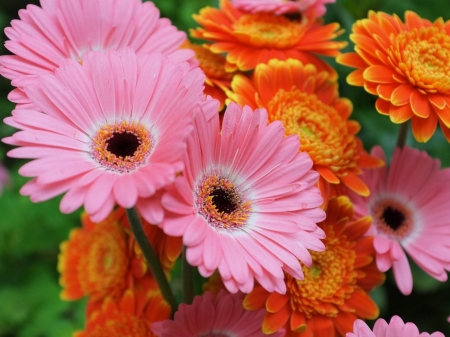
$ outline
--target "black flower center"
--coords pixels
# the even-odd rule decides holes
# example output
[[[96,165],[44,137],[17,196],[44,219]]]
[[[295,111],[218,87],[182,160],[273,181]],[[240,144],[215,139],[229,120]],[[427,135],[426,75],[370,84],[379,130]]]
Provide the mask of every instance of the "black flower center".
[[[385,224],[395,231],[399,229],[404,223],[406,218],[404,214],[400,211],[397,209],[390,207],[392,206],[387,206],[384,210],[382,216],[380,217],[384,220]]]
[[[129,132],[114,132],[112,136],[106,141],[106,150],[118,157],[124,157],[128,156],[132,157],[135,153],[139,147],[141,143],[139,137],[133,133]]]
[[[238,208],[238,204],[235,195],[229,191],[224,189],[214,189],[210,196],[212,196],[212,203],[220,213],[223,212],[229,214],[233,212]]]

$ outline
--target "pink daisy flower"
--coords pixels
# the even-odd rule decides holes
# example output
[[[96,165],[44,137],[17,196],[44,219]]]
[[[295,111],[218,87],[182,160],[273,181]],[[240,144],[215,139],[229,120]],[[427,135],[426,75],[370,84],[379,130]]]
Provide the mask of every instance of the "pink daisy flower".
[[[226,287],[232,293],[239,291],[250,292],[253,288],[255,278],[266,290],[286,293],[283,270],[300,280],[303,276],[299,260],[310,266],[312,262],[308,249],[323,251],[325,246],[319,239],[324,238],[324,232],[315,225],[324,219],[325,214],[319,207],[323,201],[319,191],[315,186],[319,176],[317,172],[311,170],[312,162],[307,153],[298,153],[300,143],[297,136],[284,137],[285,132],[282,123],[277,121],[268,125],[268,116],[265,109],[252,110],[249,106],[243,108],[232,102],[225,112],[221,130],[217,111],[219,102],[215,100],[207,100],[203,113],[199,113],[195,120],[194,131],[188,139],[188,150],[184,158],[185,170],[166,191],[161,200],[166,212],[161,227],[170,236],[183,236],[183,242],[187,249],[187,261],[198,268],[201,276],[210,277],[217,268]]]
[[[95,223],[104,220],[116,203],[125,208],[136,206],[148,222],[161,222],[163,214],[161,207],[157,208],[150,197],[158,190],[174,180],[175,176],[183,167],[181,159],[186,147],[186,138],[192,129],[192,118],[194,110],[202,98],[204,76],[200,69],[191,69],[187,62],[175,63],[159,53],[136,55],[130,47],[122,51],[89,52],[84,55],[83,66],[73,59],[67,59],[54,75],[46,74],[40,77],[39,86],[26,86],[25,91],[39,110],[15,109],[12,117],[5,118],[5,123],[22,130],[3,140],[7,144],[21,146],[8,152],[9,157],[36,159],[20,167],[19,174],[29,177],[37,177],[22,186],[21,194],[29,196],[35,202],[47,200],[67,191],[59,207],[63,213],[69,213],[83,205]]]
[[[81,62],[86,51],[102,51],[127,47],[133,48],[138,53],[160,52],[175,61],[187,60],[195,56],[191,50],[179,48],[186,38],[186,33],[177,30],[168,19],[160,18],[160,13],[153,3],[134,0],[41,0],[41,7],[33,5],[28,5],[26,10],[19,10],[20,20],[12,20],[11,27],[5,28],[5,33],[9,40],[5,42],[5,47],[14,54],[0,57],[0,74],[13,81],[13,85],[19,88],[12,91],[9,96],[10,101],[22,104],[31,103],[23,91],[23,87],[36,79],[36,75],[44,73],[53,73],[67,57]]]
[[[358,319],[354,322],[353,327],[353,332],[348,332],[345,337],[420,337],[444,337],[444,334],[440,332],[435,332],[431,334],[424,332],[420,334],[417,326],[413,323],[409,322],[405,324],[402,319],[398,316],[393,316],[388,324],[384,319],[379,319],[375,322],[373,332],[364,321]]]
[[[440,160],[431,158],[426,152],[404,146],[403,150],[397,147],[394,153],[390,167],[385,167],[364,171],[362,178],[371,191],[370,197],[365,198],[350,192],[348,193],[354,204],[356,213],[360,216],[369,215],[373,216],[373,224],[367,235],[374,235],[374,245],[376,252],[376,262],[380,271],[385,272],[392,267],[397,285],[402,293],[406,295],[411,293],[413,285],[411,270],[405,252],[426,272],[433,277],[441,281],[447,281],[446,270],[450,270],[450,220],[447,213],[450,208],[450,169],[440,169]],[[385,155],[380,147],[375,147],[371,154],[386,161]]]
[[[267,310],[248,311],[243,308],[243,298],[242,294],[229,294],[222,289],[215,298],[211,292],[207,292],[201,296],[196,296],[192,305],[180,304],[178,310],[175,314],[173,320],[169,320],[154,323],[150,326],[154,334],[159,337],[181,337],[204,336],[221,336],[258,337],[272,336],[273,337],[281,337],[285,335],[285,330],[283,329],[272,334],[264,334],[261,329],[266,311]]]
[[[231,0],[232,3],[236,8],[245,12],[253,13],[262,12],[272,12],[278,15],[289,13],[304,13],[307,15],[311,15],[315,17],[322,17],[326,12],[325,4],[333,3],[337,0],[262,0]]]

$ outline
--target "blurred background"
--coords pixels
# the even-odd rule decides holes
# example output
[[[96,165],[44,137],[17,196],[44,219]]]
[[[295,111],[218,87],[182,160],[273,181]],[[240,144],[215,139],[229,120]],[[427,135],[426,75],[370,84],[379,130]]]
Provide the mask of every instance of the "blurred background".
[[[67,215],[60,214],[58,206],[60,197],[44,203],[34,204],[19,194],[19,189],[28,180],[18,175],[18,168],[25,162],[6,157],[6,153],[11,147],[0,142],[0,162],[9,170],[10,178],[0,197],[0,337],[69,337],[74,330],[83,328],[85,302],[64,302],[59,299],[60,287],[58,283],[57,258],[60,243],[68,238],[69,231],[79,225],[80,211]],[[450,324],[446,319],[450,314],[450,282],[441,283],[433,279],[413,265],[414,289],[410,296],[405,297],[396,288],[392,275],[388,272],[386,283],[371,293],[381,308],[381,316],[387,320],[394,315],[400,315],[404,321],[414,322],[421,332],[440,331],[450,337]],[[397,13],[402,19],[405,9],[415,11],[422,17],[434,20],[442,15],[442,8],[448,8],[448,0],[405,0],[401,1],[387,0],[337,0],[335,4],[329,6],[325,22],[338,21],[347,32],[339,39],[349,41],[348,35],[355,20],[365,18],[369,10]],[[390,123],[389,119],[377,113],[374,108],[375,97],[368,94],[361,88],[348,86],[344,79],[351,69],[334,64],[340,74],[340,88],[341,96],[349,98],[354,104],[353,118],[361,123],[362,129],[359,134],[365,145],[366,150],[377,144],[381,145],[390,157],[400,128]],[[217,0],[191,0],[187,1],[155,0],[155,4],[160,8],[162,16],[170,18],[179,29],[186,31],[196,25],[190,16],[206,5],[217,6]],[[39,4],[38,0],[0,0],[0,22],[1,32],[0,55],[9,53],[3,46],[6,38],[2,29],[9,25],[11,20],[18,18],[18,10],[32,3]],[[450,167],[450,147],[439,129],[427,144],[419,144],[410,136],[407,141],[410,146],[427,150],[431,156],[440,158],[444,167]],[[8,80],[0,77],[0,119],[10,115],[14,107],[6,98],[12,88]],[[14,129],[0,122],[0,138],[12,135]],[[443,20],[450,20],[450,14],[446,15]],[[350,43],[345,52],[353,49]]]

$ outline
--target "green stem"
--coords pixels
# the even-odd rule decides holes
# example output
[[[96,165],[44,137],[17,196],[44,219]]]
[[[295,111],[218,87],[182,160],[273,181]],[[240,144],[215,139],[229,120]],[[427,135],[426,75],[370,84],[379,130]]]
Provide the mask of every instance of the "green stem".
[[[183,297],[183,302],[187,304],[192,304],[195,293],[194,292],[194,268],[187,262],[186,255],[186,248],[184,245],[183,248],[182,263]]]
[[[405,146],[407,138],[409,126],[409,121],[405,122],[400,125],[400,129],[397,140],[397,144],[396,146],[402,149]]]
[[[135,207],[125,210],[130,224],[131,229],[138,244],[156,281],[158,285],[162,295],[171,307],[173,312],[176,311],[178,306],[167,279],[154,249],[151,245],[146,236],[138,213]]]

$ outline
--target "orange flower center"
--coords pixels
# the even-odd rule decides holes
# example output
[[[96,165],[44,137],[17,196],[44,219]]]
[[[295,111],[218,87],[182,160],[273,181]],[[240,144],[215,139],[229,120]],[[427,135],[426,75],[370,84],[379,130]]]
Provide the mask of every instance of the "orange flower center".
[[[356,254],[353,248],[354,244],[347,241],[345,236],[339,237],[334,237],[327,232],[327,239],[324,240],[326,248],[325,252],[310,252],[313,260],[313,264],[311,268],[303,267],[304,276],[304,280],[297,280],[287,274],[287,287],[290,294],[292,309],[305,314],[309,318],[316,314],[325,315],[329,317],[336,317],[339,311],[336,306],[343,305],[345,301],[354,290],[357,280],[357,274],[354,268]]]
[[[388,52],[391,58],[397,65],[397,71],[404,75],[409,81],[413,85],[423,90],[423,92],[433,93],[440,92],[438,93],[450,94],[450,37],[445,31],[441,31],[436,27],[423,27],[419,30],[415,29],[403,32],[395,36],[391,36],[391,40],[392,46]]]
[[[79,276],[80,282],[87,293],[92,296],[101,298],[107,295],[115,296],[120,294],[124,287],[126,282],[125,278],[128,270],[127,241],[126,235],[119,225],[114,223],[105,225],[98,224],[98,230],[94,230],[90,235],[86,246],[84,247],[85,251],[79,253],[83,254],[80,259],[79,270]]]
[[[115,315],[115,319],[107,321],[104,326],[96,326],[94,330],[89,334],[89,337],[148,337],[153,336],[149,330],[148,323],[141,319],[128,315]]]
[[[376,230],[379,233],[394,239],[400,239],[409,233],[412,229],[413,220],[411,211],[401,203],[391,199],[384,199],[374,204],[372,208],[372,214]]]
[[[224,178],[220,178],[216,175],[210,175],[200,184],[196,192],[196,203],[198,212],[206,219],[211,226],[221,229],[230,229],[239,228],[246,224],[251,210],[250,201],[245,201],[240,193],[236,189],[233,183],[229,180]]]
[[[214,79],[231,80],[233,77],[233,73],[229,73],[225,71],[225,67],[226,59],[221,55],[213,53],[207,49],[201,46],[195,45],[188,46],[193,49],[196,55],[196,59],[200,62],[200,67],[208,78]]]
[[[151,152],[152,146],[152,137],[149,131],[143,125],[132,122],[124,121],[120,123],[108,124],[99,129],[92,139],[92,154],[94,158],[99,164],[108,169],[122,173],[132,171],[144,164]]]
[[[282,16],[278,16],[268,13],[256,13],[254,14],[244,14],[239,20],[233,24],[233,30],[237,37],[241,42],[250,44],[257,47],[280,49],[286,49],[292,47],[298,43],[303,36],[305,28],[297,21],[291,21],[287,18]]]
[[[289,91],[279,90],[268,104],[269,117],[270,121],[278,120],[282,121],[287,135],[295,134],[300,136],[301,150],[307,152],[315,164],[329,167],[334,172],[351,167],[356,167],[358,157],[356,140],[354,136],[349,134],[346,123],[332,106],[325,104],[317,98],[316,94],[307,94],[294,87]]]

